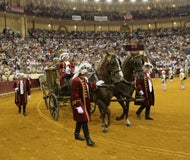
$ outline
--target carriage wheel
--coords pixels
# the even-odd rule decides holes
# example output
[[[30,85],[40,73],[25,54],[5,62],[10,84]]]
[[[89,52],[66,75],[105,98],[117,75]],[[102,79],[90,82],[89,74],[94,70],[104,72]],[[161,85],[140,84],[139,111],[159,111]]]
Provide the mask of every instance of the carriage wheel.
[[[59,116],[59,108],[57,99],[55,95],[56,94],[51,94],[49,98],[49,108],[51,116],[54,120],[58,120]]]
[[[43,98],[47,109],[49,109],[48,100],[47,101],[48,97],[46,90],[46,87],[44,83],[42,85]]]
[[[90,112],[91,114],[95,112],[96,108],[96,103],[92,103],[91,101],[90,106]]]

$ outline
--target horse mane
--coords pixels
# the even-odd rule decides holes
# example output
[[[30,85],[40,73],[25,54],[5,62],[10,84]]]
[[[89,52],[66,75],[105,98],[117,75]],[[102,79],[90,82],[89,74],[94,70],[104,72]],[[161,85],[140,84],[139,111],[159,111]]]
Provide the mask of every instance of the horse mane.
[[[132,52],[134,53],[129,52],[127,53],[128,55],[126,59],[125,59],[122,66],[124,68],[128,68],[125,66],[130,65],[128,63],[132,57],[135,57],[139,55],[139,53],[137,52]]]
[[[122,67],[122,68],[126,69],[124,68],[129,68],[125,66],[130,65],[128,63],[132,56],[132,55],[129,51],[127,54],[127,57],[124,61]]]
[[[98,66],[97,65],[97,70],[100,70],[106,63],[106,62],[110,60],[112,55],[115,55],[111,53],[108,53],[108,51],[104,51],[106,54],[100,62]]]
[[[133,72],[131,64],[131,59],[136,56],[138,55],[138,53],[134,53],[128,52],[128,56],[127,57],[124,61],[122,67],[122,69],[124,76],[125,79],[129,80],[133,78]]]

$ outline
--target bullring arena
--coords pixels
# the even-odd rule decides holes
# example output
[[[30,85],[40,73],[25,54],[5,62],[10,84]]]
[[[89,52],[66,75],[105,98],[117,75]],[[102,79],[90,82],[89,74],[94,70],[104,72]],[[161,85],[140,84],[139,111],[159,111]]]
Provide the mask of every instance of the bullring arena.
[[[63,0],[0,0],[0,123],[0,160],[190,160],[190,111],[189,107],[190,89],[190,0],[184,0]],[[117,62],[119,67],[129,55],[139,53],[130,64],[135,68],[140,61],[149,62],[153,68],[152,77],[155,94],[155,106],[151,107],[151,116],[155,120],[145,120],[143,110],[142,119],[138,119],[136,113],[138,106],[135,106],[133,100],[130,104],[129,119],[132,124],[129,128],[126,124],[126,118],[117,122],[116,117],[122,113],[122,109],[117,101],[112,101],[109,107],[111,111],[111,123],[108,129],[108,133],[103,133],[98,108],[92,115],[92,120],[89,124],[90,135],[95,144],[94,146],[87,146],[85,141],[82,142],[74,139],[75,120],[74,122],[70,104],[60,106],[59,117],[57,121],[52,119],[50,112],[46,107],[44,100],[44,95],[40,89],[40,85],[43,79],[44,72],[51,68],[56,74],[51,74],[50,79],[56,81],[56,85],[64,80],[62,76],[66,69],[60,67],[65,59],[63,55],[67,55],[69,63],[73,62],[75,67],[86,61],[92,65],[91,74],[104,56],[104,52],[116,54],[121,63]],[[27,116],[18,113],[18,109],[14,103],[15,99],[14,91],[19,89],[12,85],[19,74],[28,75],[31,81],[32,94],[27,104]],[[163,71],[168,78],[174,77],[173,83],[167,78],[167,88],[164,92],[162,87],[161,78]],[[179,76],[184,72],[182,79],[185,79],[185,89],[181,89]],[[131,80],[135,70],[130,70]],[[57,69],[62,73],[57,78]],[[142,59],[137,61],[137,57]]]
[[[92,120],[89,124],[92,139],[96,142],[95,147],[88,147],[85,142],[82,142],[74,140],[73,132],[75,124],[72,118],[72,114],[70,106],[61,106],[60,111],[60,116],[57,122],[52,120],[49,112],[46,108],[42,96],[42,92],[38,89],[32,91],[32,96],[28,103],[27,108],[28,116],[18,115],[16,107],[14,103],[14,94],[3,96],[0,97],[1,110],[0,115],[0,160],[7,160],[65,160],[69,159],[74,160],[117,160],[115,159],[123,160],[127,159],[132,160],[188,160],[190,159],[190,154],[189,150],[190,142],[189,102],[190,84],[190,79],[188,78],[185,82],[185,90],[181,90],[179,86],[179,79],[177,76],[172,83],[168,80],[167,85],[167,91],[162,90],[160,77],[153,79],[153,82],[155,91],[156,103],[154,107],[152,107],[151,114],[154,119],[153,121],[148,121],[143,118],[141,120],[137,119],[136,114],[137,106],[134,106],[132,101],[130,107],[129,118],[132,123],[132,127],[127,127],[125,124],[125,120],[117,121],[115,119],[121,112],[121,108],[117,102],[111,102],[110,108],[111,110],[111,123],[108,134],[101,131],[101,126],[98,109],[92,115]]]

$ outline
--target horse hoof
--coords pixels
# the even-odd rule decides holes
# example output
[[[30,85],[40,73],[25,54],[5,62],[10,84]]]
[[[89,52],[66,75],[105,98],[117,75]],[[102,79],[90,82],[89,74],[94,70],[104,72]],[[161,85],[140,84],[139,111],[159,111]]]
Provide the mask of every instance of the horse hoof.
[[[118,121],[124,119],[121,117],[116,117],[117,122]]]
[[[108,133],[108,130],[107,129],[103,129],[103,133]]]
[[[127,118],[126,125],[130,127],[131,125],[131,123]]]
[[[108,128],[110,124],[105,124],[105,127]]]
[[[130,127],[131,125],[132,124],[128,124],[127,122],[126,126]]]

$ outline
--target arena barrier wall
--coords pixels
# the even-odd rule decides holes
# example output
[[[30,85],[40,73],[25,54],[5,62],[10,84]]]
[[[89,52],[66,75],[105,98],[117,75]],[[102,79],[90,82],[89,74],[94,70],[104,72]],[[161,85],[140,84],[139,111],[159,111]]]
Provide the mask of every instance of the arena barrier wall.
[[[13,88],[14,82],[15,81],[3,81],[5,82],[0,82],[0,95],[6,94],[9,93],[14,92],[14,86]],[[31,89],[39,88],[40,86],[39,79],[31,79]]]

